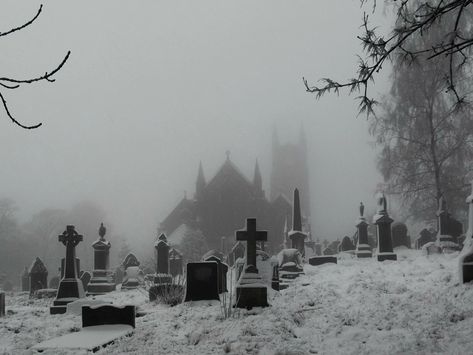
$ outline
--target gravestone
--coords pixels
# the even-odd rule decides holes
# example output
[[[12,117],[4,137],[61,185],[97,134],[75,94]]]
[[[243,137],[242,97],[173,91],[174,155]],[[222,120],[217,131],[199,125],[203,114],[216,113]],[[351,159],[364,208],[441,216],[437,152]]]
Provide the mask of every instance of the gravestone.
[[[29,270],[30,286],[30,297],[38,290],[47,288],[48,286],[47,280],[48,272],[44,264],[40,258],[37,256],[35,260],[32,264]]]
[[[326,255],[327,256],[323,256],[319,257],[317,256],[309,258],[309,264],[313,266],[317,266],[329,263],[333,263],[337,264],[337,258],[336,256]]]
[[[0,291],[0,317],[4,317],[5,315],[5,293]]]
[[[238,240],[234,246],[233,246],[229,255],[229,260],[230,266],[233,266],[238,259],[241,258],[243,259],[245,255],[245,246],[239,241]]]
[[[149,300],[153,301],[157,299],[157,297],[167,294],[170,289],[172,282],[172,276],[169,272],[169,252],[170,248],[167,242],[166,234],[161,234],[155,244],[156,255],[157,259],[156,268],[156,272],[153,278],[154,285],[151,286],[149,290]],[[176,287],[179,285],[175,285]]]
[[[258,231],[256,228],[256,218],[248,218],[246,221],[246,230],[242,230],[236,231],[236,241],[246,241],[246,266],[243,273],[237,283],[236,288],[236,296],[237,301],[234,307],[241,308],[245,308],[250,309],[254,307],[265,307],[269,306],[267,299],[267,287],[262,283],[262,279],[258,272],[256,265],[256,243],[259,241],[267,241],[267,231]]]
[[[86,292],[88,291],[88,287],[90,282],[92,278],[91,272],[85,271],[81,273],[80,279],[83,285],[84,291]]]
[[[358,238],[357,242],[356,255],[359,258],[368,258],[372,257],[372,253],[371,248],[369,244],[368,237],[368,224],[364,215],[364,206],[362,202],[360,202],[359,213],[360,211],[360,216],[356,222],[356,226],[357,230]]]
[[[60,274],[61,272],[60,277],[61,279],[64,278],[65,264],[65,258],[62,258],[61,261]],[[79,258],[75,258],[76,266],[77,273],[79,274],[80,270],[80,260]]]
[[[50,314],[62,314],[66,312],[67,308],[67,304],[79,298],[85,297],[85,294],[82,283],[78,278],[78,273],[76,261],[75,250],[76,246],[83,240],[83,236],[78,233],[73,225],[68,225],[62,235],[58,235],[58,241],[64,244],[66,248],[66,254],[64,272],[64,277],[61,279],[57,293],[56,299],[54,300],[53,305],[50,309]]]
[[[213,262],[195,262],[187,263],[186,278],[186,289],[184,302],[206,300],[219,300],[218,285],[218,263],[211,261]]]
[[[442,195],[439,200],[439,208],[437,212],[438,220],[438,231],[437,235],[436,242],[442,252],[450,253],[459,250],[459,246],[456,242],[456,238],[453,237],[451,233],[451,223],[450,221],[451,217],[447,209],[446,199]]]
[[[204,261],[209,262],[216,262],[218,266],[218,292],[219,294],[223,293],[228,292],[227,285],[227,279],[228,265],[222,262],[218,257],[214,256],[209,256],[211,257],[207,257]]]
[[[271,287],[274,290],[279,291],[280,289],[280,285],[279,268],[279,264],[277,258],[273,256],[271,259],[272,272]]]
[[[378,248],[377,257],[378,261],[391,260],[397,260],[397,255],[393,252],[391,230],[391,224],[393,221],[389,216],[387,210],[387,201],[383,192],[378,195],[377,203],[378,207],[377,212],[373,217],[373,223],[377,226]]]
[[[422,247],[426,244],[430,242],[435,242],[436,238],[436,234],[435,233],[424,228],[420,233],[418,238],[416,239],[415,244],[416,249],[422,249]]]
[[[173,248],[171,248],[169,252],[169,270],[172,277],[175,277],[179,275],[182,275],[183,271],[183,255],[177,249]]]
[[[339,246],[339,251],[344,252],[355,250],[355,246],[352,241],[348,236],[345,236]]]
[[[317,256],[321,256],[322,254],[322,245],[319,240],[318,238],[314,246],[315,251],[315,255]]]
[[[132,289],[137,288],[144,283],[144,278],[139,267],[140,263],[134,254],[130,253],[126,257],[122,264],[125,270],[125,272],[122,284],[122,289]]]
[[[29,267],[25,266],[24,270],[21,276],[21,280],[22,290],[23,292],[28,291],[29,291],[29,282],[30,284],[29,277],[29,273],[28,268]]]
[[[93,295],[101,295],[115,290],[115,284],[112,279],[112,273],[109,269],[109,253],[111,246],[110,241],[105,240],[106,229],[102,222],[99,228],[99,237],[92,245],[94,252],[94,269],[92,272],[92,277],[88,285],[87,290],[88,294]]]
[[[293,208],[293,225],[292,229],[288,234],[288,236],[291,241],[291,245],[293,249],[298,249],[300,253],[303,258],[305,257],[305,241],[307,238],[307,234],[302,232],[302,219],[300,206],[299,193],[297,187],[294,191]]]
[[[404,223],[400,222],[396,222],[392,224],[392,234],[393,248],[404,246],[410,248],[410,238],[408,235],[408,231],[407,227]]]
[[[459,259],[460,283],[467,283],[473,281],[473,180],[470,186],[472,186],[472,190],[471,194],[467,197],[466,202],[469,206],[468,219],[468,229],[466,233],[466,238],[464,242],[464,246],[460,254]]]
[[[298,249],[293,248],[291,249],[285,249],[279,252],[277,257],[278,261],[279,285],[280,290],[286,289],[289,285],[292,282],[303,273],[303,260],[301,255]]]

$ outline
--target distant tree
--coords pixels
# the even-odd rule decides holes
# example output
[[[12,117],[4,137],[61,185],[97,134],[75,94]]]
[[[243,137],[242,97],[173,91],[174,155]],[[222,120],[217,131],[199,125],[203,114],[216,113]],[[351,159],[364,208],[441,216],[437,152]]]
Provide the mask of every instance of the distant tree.
[[[473,151],[473,130],[472,111],[469,106],[463,106],[461,110],[452,110],[452,97],[444,90],[444,78],[453,75],[458,78],[465,77],[467,67],[454,60],[452,68],[452,57],[439,56],[426,60],[430,53],[420,53],[424,48],[435,47],[444,35],[444,29],[437,25],[433,25],[423,33],[414,33],[403,44],[403,49],[411,53],[418,53],[407,66],[402,56],[397,56],[393,61],[394,67],[390,94],[385,97],[381,114],[371,118],[370,132],[375,136],[377,145],[382,149],[378,161],[378,167],[386,182],[386,192],[400,196],[405,208],[404,217],[409,216],[419,220],[434,220],[440,196],[445,195],[451,210],[463,208]],[[470,84],[464,80],[457,80],[456,89],[466,89]],[[448,28],[452,19],[445,18],[442,23]],[[421,2],[416,0],[414,4]]]
[[[68,51],[66,55],[62,60],[59,65],[49,72],[39,76],[25,79],[18,79],[6,76],[0,76],[0,99],[3,105],[5,112],[12,122],[25,129],[32,129],[40,127],[42,123],[29,126],[21,123],[13,116],[7,104],[4,93],[4,90],[13,90],[19,88],[23,84],[30,84],[41,81],[54,82],[53,76],[64,66],[70,55],[70,51]],[[42,11],[42,6],[41,4],[36,14],[33,18],[19,26],[0,33],[0,37],[4,37],[21,30],[32,24],[40,15]]]
[[[469,88],[459,88],[458,83],[464,78],[456,69],[468,66],[471,58],[471,47],[473,43],[472,18],[473,1],[465,0],[400,0],[384,0],[387,5],[393,6],[396,15],[396,19],[392,31],[386,36],[379,33],[379,29],[370,25],[368,15],[364,11],[363,18],[363,34],[358,37],[365,53],[364,57],[359,56],[359,65],[354,77],[344,82],[339,82],[329,78],[322,79],[323,84],[319,86],[310,85],[304,77],[303,81],[307,91],[315,94],[319,98],[329,92],[339,93],[340,89],[347,89],[350,93],[361,93],[358,97],[360,112],[374,113],[373,108],[377,101],[368,96],[368,88],[370,83],[374,83],[376,74],[382,70],[387,61],[397,58],[403,61],[407,64],[415,60],[419,60],[421,66],[434,59],[445,58],[451,70],[442,79],[442,88],[451,95],[452,108],[458,108],[468,101]],[[425,45],[414,48],[405,45],[414,37],[420,37],[433,28],[438,28],[440,32],[436,40]],[[377,4],[377,0],[360,0],[362,7],[371,4],[374,13]],[[471,82],[471,72],[468,72],[468,77]]]
[[[203,234],[200,230],[188,228],[185,232],[185,234],[179,246],[179,250],[182,252],[185,262],[190,262],[199,261],[204,254],[209,250],[206,240]]]

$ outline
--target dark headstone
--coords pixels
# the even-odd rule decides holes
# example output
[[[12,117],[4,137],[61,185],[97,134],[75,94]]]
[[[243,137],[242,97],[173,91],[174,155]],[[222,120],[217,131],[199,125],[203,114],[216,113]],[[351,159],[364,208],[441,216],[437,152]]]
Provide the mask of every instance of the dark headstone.
[[[355,246],[352,241],[348,236],[345,236],[342,240],[341,244],[340,242],[339,250],[343,252],[346,251],[350,251],[355,250]]]
[[[461,223],[455,220],[450,214],[447,209],[447,206],[445,198],[442,195],[439,200],[439,208],[437,212],[438,220],[438,229],[437,238],[436,242],[442,252],[454,252],[460,249],[460,247],[457,242],[457,238],[461,233],[462,227]],[[456,236],[453,235],[454,232]]]
[[[135,325],[135,316],[136,318],[135,306],[131,305],[124,306],[103,305],[99,306],[82,306],[82,327],[86,327],[100,325],[120,324],[131,325],[134,329]]]
[[[182,253],[180,253],[177,249],[173,248],[171,248],[169,252],[169,264],[170,274],[174,277],[178,275],[182,275],[183,271],[183,258]]]
[[[309,264],[315,266],[317,266],[328,263],[333,263],[337,264],[337,257],[333,256],[317,256],[309,258]]]
[[[0,292],[0,317],[4,317],[5,315],[5,294],[4,292]]]
[[[239,279],[236,288],[236,302],[235,307],[240,308],[245,308],[250,309],[254,307],[264,307],[269,306],[267,299],[267,287],[262,284],[262,279],[258,272],[256,265],[256,243],[259,241],[267,241],[267,231],[258,231],[256,228],[256,218],[248,218],[246,221],[246,230],[242,230],[236,231],[236,241],[246,241],[246,253],[246,267],[243,273]]]
[[[95,295],[105,294],[114,290],[115,290],[115,283],[113,282],[112,271],[109,270],[109,252],[111,247],[111,243],[105,239],[106,229],[102,222],[99,231],[99,238],[92,245],[94,252],[94,268],[90,282],[87,287],[88,294]]]
[[[167,242],[167,237],[163,234],[161,234],[158,240],[155,244],[155,246],[157,257],[157,266],[156,273],[159,274],[169,274],[169,250],[170,248]]]
[[[184,302],[206,300],[219,300],[218,287],[218,264],[215,262],[197,262],[193,263],[188,263],[186,275],[187,279],[186,286],[186,290]]]
[[[469,206],[468,223],[468,229],[466,233],[466,238],[464,242],[464,246],[459,258],[460,274],[460,281],[463,283],[467,283],[473,281],[473,181],[472,184],[472,190],[471,194],[467,197],[466,202]]]
[[[291,241],[291,247],[294,249],[298,249],[304,259],[305,253],[305,241],[307,238],[307,234],[302,232],[302,219],[300,206],[299,193],[297,187],[294,191],[293,208],[293,226],[292,230],[288,234],[288,236]]]
[[[82,282],[78,278],[78,271],[76,268],[76,262],[75,249],[78,244],[83,240],[83,236],[78,234],[74,226],[68,225],[65,231],[58,238],[59,242],[63,243],[66,248],[66,254],[64,272],[64,277],[60,282],[56,298],[53,303],[53,305],[50,309],[50,314],[62,314],[66,312],[67,308],[67,304],[80,298],[85,297],[85,294]]]
[[[61,261],[60,273],[61,273],[60,277],[61,279],[64,278],[65,264],[65,258],[62,258]],[[76,268],[78,274],[80,270],[80,259],[78,258],[76,258]]]
[[[434,242],[436,240],[436,236],[435,232],[432,232],[424,228],[420,233],[418,238],[416,239],[415,244],[416,249],[422,249],[422,247],[426,244],[430,242]]]
[[[30,286],[29,275],[28,267],[25,266],[24,270],[21,276],[21,282],[22,288],[21,288],[23,292],[28,291]]]
[[[92,278],[92,275],[87,271],[83,271],[85,272],[81,273],[80,279],[83,285],[84,290],[87,291],[89,284]]]
[[[33,295],[37,290],[47,288],[48,286],[47,280],[48,272],[44,264],[41,259],[37,257],[31,266],[29,270],[30,284],[30,295]]]
[[[228,265],[227,265],[221,261],[218,257],[214,256],[211,256],[204,260],[209,262],[213,261],[217,263],[218,265],[218,291],[219,295],[221,293],[228,292],[227,287],[227,279]]]
[[[392,224],[392,236],[393,248],[404,246],[410,248],[410,239],[408,235],[408,231],[407,227],[404,223],[400,222],[396,222]]]
[[[364,206],[361,201],[359,211],[360,209],[360,216],[356,223],[357,233],[357,243],[356,254],[358,258],[365,258],[372,257],[372,253],[368,238],[368,224],[364,215]]]
[[[391,260],[397,260],[397,256],[393,251],[391,229],[391,224],[393,221],[389,216],[387,210],[387,203],[386,198],[384,194],[378,194],[378,209],[376,214],[373,218],[373,221],[377,228],[378,244],[378,250],[377,257],[378,261]]]

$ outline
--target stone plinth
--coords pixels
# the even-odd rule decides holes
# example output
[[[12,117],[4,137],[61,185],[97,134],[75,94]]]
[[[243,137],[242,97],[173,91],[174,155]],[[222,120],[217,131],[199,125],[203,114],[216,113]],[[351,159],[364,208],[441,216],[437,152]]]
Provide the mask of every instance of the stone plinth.
[[[115,284],[113,280],[112,272],[109,268],[109,252],[112,244],[104,239],[106,229],[102,223],[99,229],[99,239],[92,244],[94,251],[94,268],[90,282],[87,287],[87,293],[91,295],[98,295],[107,293],[115,290]]]
[[[309,258],[309,264],[315,266],[323,265],[324,264],[329,263],[333,263],[337,264],[337,257],[335,256],[317,256]]]
[[[267,288],[262,279],[260,275],[256,273],[245,272],[241,277],[237,284],[236,291],[237,302],[235,307],[239,308],[243,308],[250,309],[254,307],[268,307],[269,305],[267,301]]]

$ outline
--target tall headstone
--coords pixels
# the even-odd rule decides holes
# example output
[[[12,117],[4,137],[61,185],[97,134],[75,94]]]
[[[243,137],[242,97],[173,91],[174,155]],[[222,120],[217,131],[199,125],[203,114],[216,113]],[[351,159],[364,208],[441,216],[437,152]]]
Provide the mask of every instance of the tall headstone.
[[[473,181],[471,182],[472,190],[471,194],[467,197],[466,202],[469,206],[468,221],[468,229],[466,233],[466,237],[464,243],[464,245],[459,257],[459,268],[460,282],[467,283],[473,281]]]
[[[259,241],[267,241],[267,231],[258,231],[256,228],[256,218],[248,218],[246,221],[246,230],[242,230],[236,231],[236,241],[246,241],[247,246],[246,249],[246,266],[236,286],[236,291],[237,301],[234,307],[241,308],[245,308],[250,309],[254,307],[264,307],[269,306],[267,299],[267,287],[262,283],[262,279],[258,272],[256,265],[256,243]]]
[[[368,241],[368,224],[364,215],[364,206],[361,201],[359,209],[360,215],[356,223],[358,238],[356,252],[357,258],[367,258],[372,257],[372,253],[371,248]]]
[[[86,297],[81,280],[78,277],[78,271],[76,268],[76,262],[75,249],[78,244],[83,240],[83,236],[78,233],[73,225],[68,225],[63,233],[58,236],[58,241],[64,244],[66,248],[66,252],[64,278],[61,279],[57,293],[56,299],[54,300],[53,305],[50,309],[50,314],[62,314],[66,312],[67,308],[67,304],[80,298]]]
[[[44,289],[48,287],[47,279],[48,275],[48,272],[44,264],[41,259],[37,257],[32,264],[29,270],[30,288],[30,296],[32,296],[36,291],[40,289]]]
[[[25,266],[24,270],[21,276],[21,280],[22,290],[23,292],[28,291],[29,291],[30,286],[29,283],[30,283],[29,278],[29,273],[28,268],[29,267]]]
[[[0,292],[0,317],[6,316],[5,315],[5,293],[1,291]]]
[[[178,275],[182,275],[183,271],[183,256],[181,252],[174,248],[171,248],[169,252],[169,271],[172,277],[176,277]]]
[[[307,237],[307,234],[302,232],[302,218],[301,214],[299,194],[299,190],[297,188],[294,190],[293,209],[293,225],[292,229],[288,234],[288,236],[291,241],[291,247],[294,249],[298,249],[303,258],[305,257],[305,241]]]
[[[63,277],[64,279],[65,271],[65,262],[66,258],[61,258],[60,275],[61,280]],[[80,259],[76,257],[75,260],[76,264],[76,268],[78,275],[81,269],[80,266]]]
[[[112,278],[112,272],[109,268],[109,253],[111,246],[110,241],[105,240],[106,228],[102,222],[99,228],[99,237],[92,245],[94,252],[94,269],[92,273],[92,277],[88,285],[87,290],[88,294],[95,295],[105,294],[114,290],[115,290],[115,284]]]
[[[161,234],[155,244],[156,253],[157,257],[157,263],[155,279],[154,280],[155,284],[171,283],[172,277],[169,272],[169,252],[170,248],[166,238],[165,234]]]
[[[387,201],[384,193],[378,194],[377,203],[378,207],[377,212],[373,217],[373,222],[376,226],[377,235],[378,241],[378,246],[377,257],[378,261],[391,260],[397,260],[397,255],[393,252],[392,241],[391,228],[391,224],[394,220],[389,217],[387,210]]]

